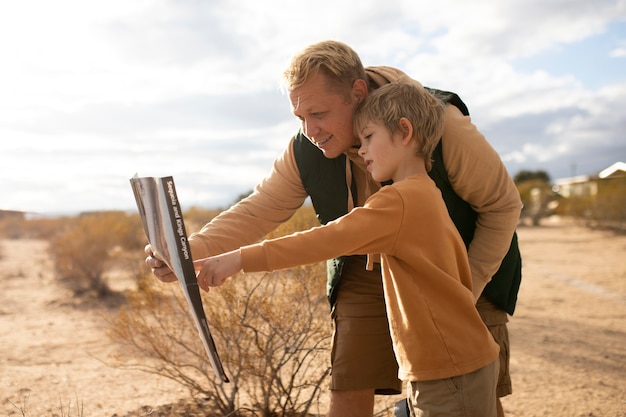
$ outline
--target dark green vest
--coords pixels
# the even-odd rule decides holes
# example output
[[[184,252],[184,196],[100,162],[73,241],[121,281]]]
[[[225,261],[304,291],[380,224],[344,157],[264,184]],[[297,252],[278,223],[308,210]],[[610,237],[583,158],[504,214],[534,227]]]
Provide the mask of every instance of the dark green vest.
[[[322,225],[347,214],[347,186],[345,174],[345,154],[333,159],[329,159],[299,131],[294,141],[294,153],[304,187],[310,197],[318,219]],[[433,155],[433,168],[429,174],[441,191],[450,215],[467,247],[472,240],[476,224],[477,214],[470,205],[459,197],[452,188],[443,162],[442,145],[440,141]],[[483,292],[488,299],[511,315],[514,311],[521,279],[521,259],[516,234],[514,234],[510,248],[499,269]],[[344,257],[327,261],[327,292],[330,304],[334,305],[342,268]],[[467,107],[456,94],[439,90],[427,89],[445,102],[455,105],[465,115],[469,114]],[[356,196],[356,190],[352,189],[353,195]]]

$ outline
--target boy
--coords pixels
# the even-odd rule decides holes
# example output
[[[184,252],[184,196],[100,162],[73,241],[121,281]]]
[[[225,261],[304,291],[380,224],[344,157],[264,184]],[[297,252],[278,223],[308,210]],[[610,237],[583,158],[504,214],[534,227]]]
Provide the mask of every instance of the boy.
[[[440,192],[427,174],[431,166],[431,155],[442,133],[444,105],[415,83],[396,82],[383,86],[368,95],[357,109],[354,118],[354,126],[361,142],[359,153],[366,162],[368,171],[377,182],[392,180],[393,184],[385,187],[368,199],[364,206],[356,208],[346,215],[323,226],[196,261],[199,285],[206,290],[211,286],[221,286],[228,277],[238,272],[268,271],[321,261],[338,256],[363,253],[380,254],[385,300],[394,349],[399,366],[399,378],[407,382],[407,392],[414,416],[495,416],[498,346],[482,321],[475,307],[469,263],[465,246],[449,216]]]

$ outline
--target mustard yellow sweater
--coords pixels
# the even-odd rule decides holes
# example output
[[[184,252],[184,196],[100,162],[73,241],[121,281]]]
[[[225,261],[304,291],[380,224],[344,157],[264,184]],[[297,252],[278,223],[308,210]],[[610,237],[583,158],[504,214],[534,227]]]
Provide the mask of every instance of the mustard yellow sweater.
[[[244,272],[269,271],[317,262],[343,255],[370,253],[381,253],[381,266],[388,319],[395,352],[399,367],[399,378],[403,380],[420,381],[446,378],[471,372],[493,362],[500,350],[477,312],[471,290],[472,280],[466,249],[462,240],[449,216],[439,190],[427,174],[418,174],[383,188],[372,196],[363,207],[358,207],[346,215],[326,225],[241,248]]]

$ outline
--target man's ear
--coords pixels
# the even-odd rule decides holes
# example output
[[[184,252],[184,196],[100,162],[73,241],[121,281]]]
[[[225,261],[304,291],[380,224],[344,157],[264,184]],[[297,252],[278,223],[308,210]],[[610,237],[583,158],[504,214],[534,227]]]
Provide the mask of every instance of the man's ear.
[[[410,143],[413,136],[413,128],[412,124],[406,117],[402,117],[399,122],[400,129],[402,133],[402,144],[407,145]]]
[[[358,79],[356,80],[355,80],[352,87],[352,91],[358,103],[359,103],[364,100],[368,93],[368,89],[366,81],[362,79]]]

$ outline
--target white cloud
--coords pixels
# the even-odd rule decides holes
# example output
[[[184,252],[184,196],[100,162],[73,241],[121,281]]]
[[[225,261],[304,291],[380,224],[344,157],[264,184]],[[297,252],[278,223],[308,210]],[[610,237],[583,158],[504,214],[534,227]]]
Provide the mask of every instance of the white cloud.
[[[612,158],[626,159],[624,146],[626,81],[623,68],[626,3],[622,0],[541,0],[507,2],[444,0],[427,4],[408,0],[364,1],[357,10],[353,4],[323,0],[310,5],[284,0],[261,2],[252,0],[211,2],[158,0],[92,2],[61,0],[55,2],[28,0],[0,4],[0,179],[8,187],[1,208],[37,209],[43,198],[46,211],[94,209],[112,206],[133,207],[126,179],[136,171],[144,175],[176,175],[184,196],[193,202],[225,204],[249,189],[267,172],[297,126],[285,98],[278,90],[280,76],[291,55],[310,43],[332,38],[346,42],[356,49],[366,65],[392,65],[430,86],[457,91],[469,106],[474,121],[501,154],[509,170],[546,168],[556,177],[567,174],[573,161],[581,172],[599,170]],[[541,55],[558,55],[592,37],[605,36],[609,30],[612,43],[599,67],[614,69],[603,74],[571,66],[560,72],[540,64],[520,70],[518,60]],[[584,77],[604,78],[603,88],[591,88]]]
[[[624,58],[626,57],[626,33],[621,35],[625,38],[623,39],[622,39],[617,42],[617,46],[610,51],[609,55],[611,58],[615,58],[619,59]]]

